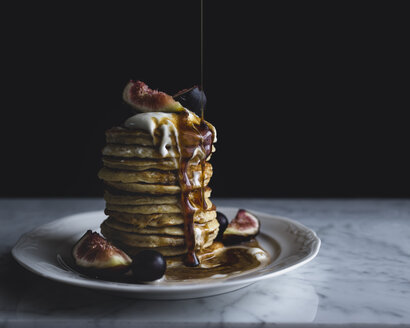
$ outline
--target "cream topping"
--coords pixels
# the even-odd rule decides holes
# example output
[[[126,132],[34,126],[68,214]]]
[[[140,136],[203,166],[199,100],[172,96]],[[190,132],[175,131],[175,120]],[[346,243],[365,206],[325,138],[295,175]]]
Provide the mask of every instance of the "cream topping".
[[[253,247],[248,249],[248,253],[249,253],[255,257],[260,263],[264,263],[264,262],[268,261],[269,257],[267,253],[263,250],[261,248],[255,247]]]
[[[199,249],[202,247],[205,242],[205,238],[204,231],[203,231],[199,228],[195,226],[194,228],[194,232],[196,248]]]
[[[161,156],[164,157],[173,156],[169,153],[173,143],[173,137],[176,141],[178,150],[179,150],[178,139],[178,131],[177,127],[178,117],[179,114],[175,113],[155,112],[146,112],[137,114],[129,118],[124,122],[124,126],[129,129],[140,129],[149,132],[153,138],[155,146],[158,146]],[[200,123],[200,118],[195,114],[187,109],[183,109],[189,113],[188,120],[194,123]],[[197,163],[204,155],[198,147],[194,154],[193,159],[198,158]],[[216,129],[209,122],[208,125],[213,133],[213,142],[216,143]],[[161,137],[159,141],[156,135],[156,131],[159,130]]]
[[[201,177],[202,175],[200,171],[193,171],[193,175],[192,184],[194,188],[200,188],[201,186]]]
[[[167,157],[169,154],[169,150],[172,145],[172,135],[178,140],[178,131],[176,122],[178,118],[177,114],[173,113],[153,112],[148,112],[146,113],[140,113],[133,116],[129,118],[125,121],[124,126],[129,129],[139,129],[144,130],[150,133],[153,138],[154,142],[159,148],[159,152],[163,157]],[[160,140],[156,140],[155,133],[156,129],[160,129],[162,138]]]

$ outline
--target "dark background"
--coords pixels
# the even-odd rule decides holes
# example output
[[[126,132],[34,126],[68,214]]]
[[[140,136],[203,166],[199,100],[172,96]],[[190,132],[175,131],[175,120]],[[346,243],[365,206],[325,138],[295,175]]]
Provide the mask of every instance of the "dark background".
[[[314,2],[220,1],[205,0],[204,17],[204,86],[208,100],[205,118],[216,126],[218,133],[217,152],[213,155],[214,174],[211,184],[216,197],[410,197],[410,188],[408,132],[409,90],[408,50],[409,25],[404,2],[348,1]],[[200,0],[151,1],[89,6],[58,2],[51,5],[13,3],[3,4],[1,48],[2,61],[1,134],[1,196],[102,196],[101,185],[96,176],[101,164],[100,152],[104,144],[104,130],[120,123],[132,113],[122,104],[121,91],[130,78],[143,80],[151,87],[171,93],[200,83]]]

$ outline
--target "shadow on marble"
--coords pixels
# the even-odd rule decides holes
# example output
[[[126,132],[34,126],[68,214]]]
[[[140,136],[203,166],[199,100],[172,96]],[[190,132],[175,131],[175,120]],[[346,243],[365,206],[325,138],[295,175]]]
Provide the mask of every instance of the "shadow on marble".
[[[130,320],[140,322],[247,322],[312,322],[316,315],[319,302],[319,298],[313,286],[294,275],[285,275],[254,284],[231,293],[199,299],[163,301],[129,299],[104,293],[59,283],[37,276],[26,270],[16,263],[10,254],[3,254],[0,258],[1,268],[0,275],[2,282],[0,289],[0,300],[2,309],[9,313],[9,319],[22,320],[29,318],[45,319],[50,316],[61,319],[82,319],[91,318],[99,320]]]

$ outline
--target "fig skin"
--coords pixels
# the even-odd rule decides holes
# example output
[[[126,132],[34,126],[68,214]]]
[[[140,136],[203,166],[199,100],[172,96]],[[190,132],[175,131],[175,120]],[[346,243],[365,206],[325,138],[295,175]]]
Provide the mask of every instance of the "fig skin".
[[[184,110],[181,104],[173,99],[173,97],[161,91],[150,89],[144,82],[137,80],[138,81],[130,80],[124,89],[123,94],[123,100],[128,104],[138,111],[143,112],[178,112]]]
[[[228,225],[226,229],[223,234],[223,243],[228,244],[235,244],[248,241],[254,238],[259,234],[260,230],[260,222],[258,218],[244,209],[239,209],[235,217]]]
[[[107,277],[113,277],[124,273],[129,270],[133,260],[124,252],[109,242],[96,232],[88,230],[73,247],[72,251],[72,255],[75,261],[76,266],[84,273],[96,276]]]

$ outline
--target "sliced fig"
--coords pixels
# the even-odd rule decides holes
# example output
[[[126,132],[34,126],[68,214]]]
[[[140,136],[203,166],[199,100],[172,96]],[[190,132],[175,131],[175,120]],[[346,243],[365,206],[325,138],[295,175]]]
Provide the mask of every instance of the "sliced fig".
[[[150,89],[144,82],[140,81],[136,81],[130,80],[124,89],[123,94],[123,98],[126,103],[130,105],[135,109],[142,112],[175,112],[182,111],[183,109],[182,105],[178,102],[174,100],[172,96],[160,91]]]
[[[186,108],[198,114],[200,114],[203,108],[205,108],[206,102],[206,97],[204,91],[202,90],[197,86],[194,86],[188,89],[183,89],[173,96],[174,99],[178,101]]]
[[[122,273],[128,270],[133,260],[123,251],[113,245],[96,232],[88,230],[74,246],[72,252],[76,265],[85,271],[103,276]]]
[[[243,209],[239,209],[235,217],[228,225],[223,235],[223,242],[228,244],[244,242],[249,240],[257,236],[260,230],[260,221],[254,215]]]

